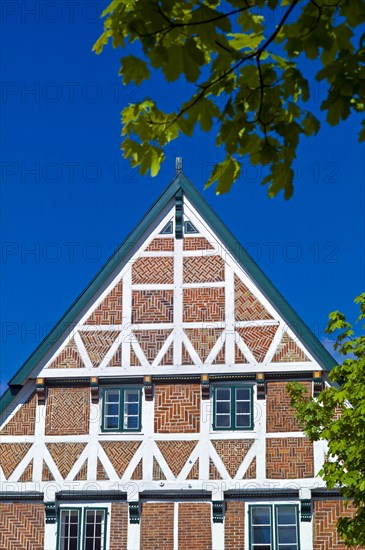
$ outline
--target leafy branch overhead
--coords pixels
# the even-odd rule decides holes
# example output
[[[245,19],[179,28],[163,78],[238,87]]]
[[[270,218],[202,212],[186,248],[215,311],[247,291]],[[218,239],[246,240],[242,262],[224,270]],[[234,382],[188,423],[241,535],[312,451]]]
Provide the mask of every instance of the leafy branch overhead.
[[[268,165],[268,174],[261,183],[269,185],[269,195],[273,196],[283,189],[285,198],[290,198],[293,192],[293,163],[301,134],[310,136],[318,132],[320,124],[317,118],[304,107],[310,96],[310,86],[301,69],[303,56],[314,61],[315,78],[324,84],[326,91],[321,105],[329,124],[336,125],[354,112],[363,112],[365,105],[365,33],[359,37],[365,18],[365,12],[362,0],[266,0],[204,0],[113,0],[104,13],[104,32],[93,47],[98,54],[111,38],[114,47],[120,47],[126,52],[128,45],[135,42],[141,53],[134,55],[124,53],[120,71],[124,85],[133,82],[137,85],[150,78],[151,70],[161,71],[167,83],[183,77],[193,85],[192,95],[188,93],[175,112],[166,112],[153,97],[125,107],[122,112],[123,153],[144,174],[148,169],[156,176],[164,159],[164,147],[182,133],[191,137],[196,126],[207,132],[214,128],[217,146],[224,148],[226,156],[224,161],[216,164],[207,186],[217,182],[217,193],[227,192],[239,175],[244,156],[253,164]],[[360,139],[365,140],[365,125],[360,133]]]

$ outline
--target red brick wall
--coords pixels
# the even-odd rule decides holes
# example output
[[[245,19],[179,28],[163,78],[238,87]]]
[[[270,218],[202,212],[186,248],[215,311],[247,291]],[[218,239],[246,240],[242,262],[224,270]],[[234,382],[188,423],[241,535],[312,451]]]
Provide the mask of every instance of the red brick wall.
[[[314,476],[313,449],[313,445],[308,439],[301,437],[299,438],[291,437],[289,438],[267,438],[266,442],[267,478],[276,479],[284,479],[307,478]]]
[[[223,259],[219,256],[196,256],[192,257],[185,257],[183,260],[183,279],[184,283],[193,283],[216,282],[223,281],[225,272],[225,264]]]
[[[212,546],[211,519],[211,503],[190,503],[179,503],[178,524],[179,533],[178,540],[178,546],[179,550],[211,550]]]
[[[244,502],[236,501],[227,501],[225,515],[225,550],[245,550],[244,543],[244,536],[245,506]]]
[[[141,549],[146,550],[173,550],[174,530],[174,502],[167,502],[169,503],[160,502],[150,503],[142,503],[141,526]]]
[[[35,426],[37,399],[34,392],[28,399],[18,410],[13,417],[4,427],[0,432],[0,435],[34,435]]]
[[[80,435],[89,433],[90,401],[90,389],[86,387],[82,388],[49,388],[47,394],[45,435]]]
[[[165,384],[155,385],[155,417],[154,424],[156,433],[192,433],[199,432],[200,428],[200,384]]]
[[[154,323],[173,322],[173,290],[143,290],[141,291],[132,291],[132,323]]]
[[[111,507],[110,542],[109,550],[126,550],[127,546],[127,540],[128,524],[129,520],[128,515],[128,504],[124,502],[114,502]]]
[[[298,422],[295,417],[295,412],[290,403],[290,398],[286,389],[287,383],[286,381],[275,382],[267,382],[267,394],[266,398],[267,414],[267,432],[279,432],[302,431],[299,427]],[[310,382],[302,382],[301,384],[311,393],[312,383]]]
[[[364,547],[357,546],[355,547],[348,547],[343,544],[336,530],[337,519],[341,516],[352,516],[354,509],[351,505],[346,509],[342,500],[326,500],[320,501],[315,500],[314,503],[313,530],[313,550],[356,550],[364,550]]]
[[[0,503],[0,550],[43,550],[44,546],[44,526],[45,522],[44,515],[44,507],[43,503]]]
[[[174,257],[156,257],[143,257],[139,258],[133,263],[132,270],[132,284],[172,284],[174,281]]]
[[[225,289],[220,287],[218,288],[205,287],[201,288],[187,288],[183,289],[183,301],[184,305],[183,312],[183,322],[224,321],[225,317]]]

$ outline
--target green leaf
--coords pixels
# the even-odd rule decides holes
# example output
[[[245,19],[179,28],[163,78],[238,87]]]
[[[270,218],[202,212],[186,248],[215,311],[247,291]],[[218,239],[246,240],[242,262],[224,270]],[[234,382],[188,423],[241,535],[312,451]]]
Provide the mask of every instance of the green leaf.
[[[120,73],[123,77],[124,84],[127,84],[132,81],[138,85],[144,80],[149,78],[150,74],[149,70],[145,61],[132,55],[121,58],[121,68]]]
[[[237,33],[228,33],[228,36],[232,38],[229,41],[229,45],[236,50],[240,50],[248,48],[252,49],[256,49],[259,44],[260,44],[265,37],[261,34],[257,34],[253,33],[249,34]]]

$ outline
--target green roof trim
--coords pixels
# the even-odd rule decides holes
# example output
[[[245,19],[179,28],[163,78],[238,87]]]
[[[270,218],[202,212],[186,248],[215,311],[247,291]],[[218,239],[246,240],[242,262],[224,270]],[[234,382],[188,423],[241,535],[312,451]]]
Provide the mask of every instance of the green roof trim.
[[[299,339],[305,343],[319,363],[325,369],[330,370],[336,365],[336,361],[279,292],[240,243],[215,213],[194,186],[183,173],[179,173],[168,186],[159,198],[135,228],[127,237],[95,276],[87,287],[78,297],[51,331],[9,381],[9,389],[0,397],[0,413],[9,405],[38,363],[52,347],[62,333],[70,327],[80,313],[116,268],[132,250],[133,246],[144,234],[153,222],[175,196],[178,191],[182,190],[189,200],[211,227],[236,260],[253,279],[259,288],[278,311]]]

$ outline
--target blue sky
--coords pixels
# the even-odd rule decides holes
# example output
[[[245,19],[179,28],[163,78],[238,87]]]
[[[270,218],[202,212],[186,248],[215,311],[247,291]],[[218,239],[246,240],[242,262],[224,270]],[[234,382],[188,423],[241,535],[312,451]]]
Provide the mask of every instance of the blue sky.
[[[175,156],[183,156],[184,171],[316,335],[322,340],[328,313],[336,308],[345,311],[352,321],[358,313],[352,299],[364,289],[364,148],[357,143],[358,120],[352,118],[336,129],[324,125],[316,138],[301,140],[296,163],[296,183],[294,197],[286,203],[281,196],[268,200],[265,188],[260,186],[261,170],[246,163],[241,177],[229,194],[217,197],[212,189],[202,192],[213,163],[223,155],[214,145],[215,135],[196,132],[192,138],[181,138],[167,148],[167,159],[157,178],[143,177],[123,160],[120,151],[120,110],[127,104],[158,90],[159,98],[172,108],[177,107],[184,84],[168,86],[156,76],[139,91],[132,85],[122,87],[118,74],[120,53],[108,47],[100,57],[90,51],[102,28],[99,16],[105,2],[84,0],[80,2],[48,1],[6,2],[1,3],[2,42],[1,205],[1,357],[0,378],[2,387],[33,350],[174,176]],[[311,107],[317,113],[323,90],[317,87]]]

